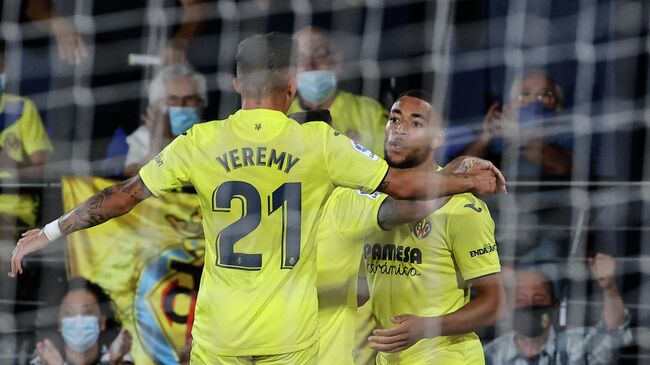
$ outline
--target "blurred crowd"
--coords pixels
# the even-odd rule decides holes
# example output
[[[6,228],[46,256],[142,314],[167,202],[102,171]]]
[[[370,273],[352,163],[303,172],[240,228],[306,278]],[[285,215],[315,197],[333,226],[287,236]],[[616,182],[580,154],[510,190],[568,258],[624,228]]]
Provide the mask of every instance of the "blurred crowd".
[[[275,9],[272,1],[225,2],[193,0],[161,1],[157,8],[140,2],[76,2],[76,6],[48,0],[23,0],[2,9],[3,29],[0,40],[0,268],[4,271],[7,255],[19,234],[61,213],[56,196],[59,178],[65,175],[88,175],[112,178],[132,177],[164,147],[195,124],[224,118],[237,109],[236,95],[230,84],[234,49],[241,37],[229,18],[209,16],[213,10],[236,17],[238,9],[249,9],[252,15],[240,18],[240,31],[245,34],[278,30],[292,33],[298,45],[297,95],[288,113],[326,109],[330,111],[332,127],[380,156],[384,156],[384,132],[393,98],[405,89],[427,88],[440,103],[446,140],[436,153],[440,165],[462,155],[482,157],[495,163],[511,183],[509,196],[487,199],[495,221],[507,300],[502,321],[481,332],[487,364],[612,364],[635,343],[632,329],[648,320],[647,312],[630,310],[625,300],[627,291],[640,302],[648,300],[638,290],[641,276],[625,270],[624,258],[642,256],[641,235],[606,226],[643,227],[643,202],[628,217],[627,201],[610,194],[612,208],[583,202],[593,189],[589,182],[643,180],[645,128],[598,131],[589,119],[605,118],[626,102],[631,107],[640,100],[620,91],[615,104],[597,103],[585,111],[584,93],[596,93],[590,88],[577,92],[577,81],[566,77],[575,71],[535,63],[505,71],[505,64],[487,80],[461,74],[448,80],[451,91],[435,93],[440,86],[425,72],[418,73],[419,79],[389,75],[365,80],[376,88],[355,85],[350,76],[350,63],[361,62],[359,75],[371,75],[377,64],[349,59],[350,48],[365,47],[330,31],[328,25],[289,26],[281,15],[269,20]],[[23,293],[12,284],[2,283],[0,310],[0,364],[129,364],[132,334],[120,328],[109,291],[82,277],[68,278],[63,265],[51,294],[39,285],[38,294]],[[484,114],[468,119],[462,111],[465,95],[485,93],[497,89],[479,106]],[[634,55],[639,61],[638,79],[648,79],[647,54]],[[49,308],[29,325],[17,314]],[[13,23],[26,30],[24,39],[18,39],[3,25]],[[190,340],[178,353],[179,362],[188,361]],[[637,5],[647,21],[648,9],[642,2],[626,1],[627,6]],[[420,8],[415,7],[387,24],[398,24]],[[629,87],[648,95],[650,89],[632,83]],[[499,9],[492,5],[480,16],[488,18]],[[576,295],[582,300],[571,309],[570,297]],[[424,37],[428,35],[407,33],[399,38]],[[647,36],[647,26],[638,29],[638,36]],[[221,32],[232,32],[234,39],[222,38]],[[35,277],[23,279],[23,284],[42,280]],[[27,327],[31,336],[15,335]],[[457,47],[467,46],[460,34]],[[21,305],[21,297],[35,300]],[[461,4],[455,11],[469,10]],[[472,82],[485,84],[473,89]],[[617,63],[615,71],[626,70]],[[398,50],[405,45],[391,44]]]

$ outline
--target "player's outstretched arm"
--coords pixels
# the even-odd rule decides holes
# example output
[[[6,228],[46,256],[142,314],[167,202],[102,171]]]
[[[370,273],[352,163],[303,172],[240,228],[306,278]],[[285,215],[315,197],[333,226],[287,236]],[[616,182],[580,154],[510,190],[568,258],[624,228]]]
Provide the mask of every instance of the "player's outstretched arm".
[[[52,241],[63,235],[69,234],[79,230],[95,226],[128,212],[140,202],[152,195],[138,175],[111,186],[94,195],[57,220],[52,222],[42,229],[33,229],[24,233],[17,243],[12,255],[10,276],[15,277],[17,273],[22,273],[22,259],[27,255],[43,248]]]
[[[454,160],[441,172],[426,171],[418,169],[399,169],[389,168],[388,172],[378,189],[396,199],[415,199],[419,200],[428,199],[468,192],[479,194],[496,194],[505,192],[506,181],[499,170],[489,161],[473,157],[462,156]]]

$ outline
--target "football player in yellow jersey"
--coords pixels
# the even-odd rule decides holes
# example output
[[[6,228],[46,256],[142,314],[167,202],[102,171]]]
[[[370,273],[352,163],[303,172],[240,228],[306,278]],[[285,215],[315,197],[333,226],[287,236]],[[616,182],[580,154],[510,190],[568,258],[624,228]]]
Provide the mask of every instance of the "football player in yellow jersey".
[[[23,177],[40,178],[42,172],[40,168],[47,162],[48,155],[52,152],[52,145],[43,125],[41,118],[33,101],[25,97],[11,94],[6,92],[6,85],[7,79],[5,71],[5,41],[0,38],[0,178],[18,178]],[[30,169],[24,168],[33,167]]]
[[[296,91],[294,44],[289,36],[277,33],[251,36],[241,42],[237,51],[237,77],[232,83],[242,97],[242,109],[224,120],[197,124],[174,140],[155,158],[142,168],[138,175],[107,188],[41,229],[30,230],[18,241],[11,260],[11,276],[22,273],[22,258],[65,234],[97,225],[131,210],[141,201],[191,183],[200,197],[206,241],[206,259],[198,296],[193,331],[192,364],[238,364],[271,363],[316,364],[318,347],[315,252],[315,227],[323,204],[336,185],[372,192],[377,189],[394,197],[420,199],[463,192],[497,193],[506,189],[503,177],[491,163],[481,160],[463,174],[440,173],[413,169],[400,170],[392,169],[373,153],[322,123],[299,124],[285,115]]]
[[[381,282],[378,272],[387,271],[387,276],[408,277],[419,269],[407,260],[422,261],[422,252],[429,253],[426,249],[415,245],[383,243],[397,237],[407,241],[409,235],[420,235],[446,241],[452,253],[436,251],[445,259],[434,258],[432,253],[426,260],[435,260],[436,265],[443,263],[449,268],[454,253],[465,247],[483,249],[483,244],[494,246],[493,224],[486,206],[471,194],[466,194],[429,201],[418,202],[393,200],[386,195],[378,193],[368,194],[354,189],[336,188],[326,203],[317,233],[318,249],[318,265],[317,285],[319,296],[320,364],[361,364],[362,358],[353,354],[355,347],[355,320],[361,320],[366,306],[357,308],[357,277],[362,256],[361,243],[365,244],[365,255],[368,265],[362,268],[373,282]],[[386,130],[386,154],[388,163],[393,167],[434,169],[433,153],[443,140],[439,119],[429,103],[429,96],[425,92],[413,90],[400,96],[394,105]],[[477,299],[472,305],[482,304],[470,315],[481,315],[485,321],[472,323],[483,327],[495,320],[491,312],[495,311],[502,292],[500,281],[496,275],[476,279]],[[460,266],[464,269],[469,266],[472,270],[460,272],[468,281],[486,273],[499,272],[499,261],[495,250],[487,255],[488,260],[477,259],[475,264]],[[404,294],[398,291],[401,285],[409,286],[408,280],[393,282],[387,287],[397,292],[374,293],[370,307],[383,308],[383,302],[397,303]],[[452,229],[471,227],[477,222],[475,233],[468,233],[461,238],[444,238],[444,227],[433,225],[452,213],[455,219],[448,219]],[[449,211],[450,206],[467,203],[466,211]],[[431,301],[422,301],[424,307],[446,297],[431,297]],[[416,272],[419,280],[440,280],[436,278],[420,276],[425,272]],[[385,253],[394,255],[387,264],[381,256]],[[461,295],[454,304],[462,305],[465,298]],[[400,347],[372,346],[377,348],[394,350]],[[460,363],[472,363],[469,358],[459,358]],[[425,358],[419,357],[410,363],[420,363]],[[372,261],[374,252],[379,258],[377,262]],[[453,278],[455,283],[456,271],[452,268]],[[469,327],[467,333],[479,327]],[[386,325],[386,320],[379,319],[381,324]],[[484,213],[476,216],[477,210]]]
[[[480,341],[474,331],[492,324],[502,315],[505,302],[500,275],[500,264],[494,234],[494,224],[486,204],[471,193],[465,193],[439,199],[440,208],[416,223],[402,225],[389,231],[371,235],[365,239],[363,256],[365,260],[373,314],[379,325],[369,338],[371,347],[379,351],[377,364],[484,364],[484,355]],[[406,94],[393,105],[386,130],[385,155],[390,167],[436,170],[434,151],[443,142],[440,121],[424,93],[415,91]],[[474,294],[470,301],[470,292],[473,288]]]

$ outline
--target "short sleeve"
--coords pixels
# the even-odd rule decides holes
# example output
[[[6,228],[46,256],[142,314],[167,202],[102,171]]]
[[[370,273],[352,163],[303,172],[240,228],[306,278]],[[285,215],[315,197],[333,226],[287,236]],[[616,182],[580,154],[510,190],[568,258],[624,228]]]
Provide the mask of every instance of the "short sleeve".
[[[32,100],[25,100],[24,112],[23,112],[27,119],[23,125],[22,129],[25,152],[29,155],[39,151],[52,151],[52,145],[43,125],[40,115]]]
[[[488,208],[485,203],[469,194],[464,194],[456,204],[454,211],[449,217],[447,224],[447,231],[450,239],[451,249],[464,279],[468,280],[500,271],[500,264],[494,232],[495,227]]]
[[[195,149],[194,148],[192,129],[182,134],[177,137],[158,154],[155,158],[151,160],[140,169],[139,174],[141,179],[154,196],[159,197],[165,193],[182,187],[190,182],[190,170],[192,154]]]
[[[357,189],[370,193],[374,192],[387,174],[388,166],[386,162],[367,148],[358,143],[353,141],[346,136],[333,129],[329,128],[326,138],[325,147],[325,162],[328,173],[334,185]]]
[[[381,232],[382,230],[378,222],[378,213],[382,204],[388,196],[377,192],[370,194],[357,190],[342,188],[337,188],[330,197],[325,208],[325,214],[330,215],[331,221],[327,223],[333,224],[344,238],[350,241],[358,241],[376,232]]]

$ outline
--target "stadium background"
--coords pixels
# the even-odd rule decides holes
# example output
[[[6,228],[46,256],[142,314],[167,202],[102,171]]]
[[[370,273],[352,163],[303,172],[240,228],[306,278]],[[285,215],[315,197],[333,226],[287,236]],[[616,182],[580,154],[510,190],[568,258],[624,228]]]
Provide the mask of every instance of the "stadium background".
[[[203,26],[189,44],[187,60],[208,77],[209,101],[206,116],[219,120],[238,108],[238,97],[232,88],[236,44],[250,34],[272,31],[291,32],[310,23],[331,30],[345,60],[341,88],[375,98],[388,107],[398,93],[415,87],[431,90],[447,124],[450,143],[440,157],[442,161],[462,145],[468,130],[477,130],[490,104],[506,97],[509,82],[529,68],[544,70],[554,78],[564,90],[566,129],[576,137],[572,177],[561,181],[510,181],[510,194],[490,200],[502,261],[515,262],[550,244],[552,255],[542,259],[555,273],[570,325],[593,324],[599,317],[600,296],[584,265],[584,256],[601,250],[617,258],[618,281],[635,330],[637,345],[624,350],[620,363],[643,364],[650,361],[650,287],[648,279],[650,240],[647,227],[650,220],[650,145],[647,132],[650,121],[650,78],[648,56],[650,49],[650,3],[640,0],[502,0],[420,1],[413,0],[281,1],[262,0],[254,1],[205,1]],[[0,30],[8,45],[6,70],[9,92],[29,97],[37,104],[55,148],[44,181],[2,181],[2,193],[27,192],[40,196],[37,227],[61,215],[63,208],[61,176],[118,177],[125,154],[123,136],[135,130],[146,107],[146,86],[155,71],[155,66],[128,65],[128,54],[159,54],[180,22],[182,7],[175,1],[54,1],[54,12],[70,18],[88,46],[89,57],[74,67],[58,59],[55,39],[29,18],[28,0],[2,0]],[[2,339],[15,339],[20,353],[29,352],[40,331],[50,329],[54,294],[69,271],[66,243],[61,241],[27,260],[27,273],[15,281],[0,278],[0,309],[16,315],[17,333],[1,333]],[[2,270],[6,270],[16,232],[13,226],[3,226],[0,256]]]

